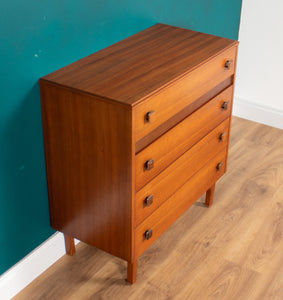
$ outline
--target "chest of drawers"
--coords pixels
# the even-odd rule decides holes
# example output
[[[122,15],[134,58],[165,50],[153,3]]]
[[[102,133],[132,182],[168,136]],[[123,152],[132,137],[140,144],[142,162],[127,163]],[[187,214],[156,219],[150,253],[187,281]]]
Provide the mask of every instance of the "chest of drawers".
[[[238,42],[231,40],[162,24],[158,24],[137,34],[40,79],[44,136],[51,222],[53,228],[64,233],[67,253],[71,255],[75,252],[73,237],[128,261],[127,282],[134,283],[136,279],[138,257],[190,207],[205,192],[207,206],[212,205],[215,183],[226,172],[237,50]]]

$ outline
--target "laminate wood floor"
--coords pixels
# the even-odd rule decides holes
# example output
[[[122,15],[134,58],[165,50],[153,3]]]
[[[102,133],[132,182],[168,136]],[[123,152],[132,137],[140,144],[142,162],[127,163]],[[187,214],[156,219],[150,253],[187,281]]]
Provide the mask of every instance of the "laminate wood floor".
[[[211,208],[204,207],[203,197],[191,208],[139,258],[137,282],[132,286],[125,283],[126,271],[126,263],[121,260],[85,244],[81,243],[77,246],[77,252],[74,257],[64,256],[13,299],[19,300],[28,299],[76,300],[95,299],[194,299],[230,299],[245,300],[260,299],[283,300],[283,131],[239,118],[233,117],[228,170],[225,176],[217,183],[214,203]]]

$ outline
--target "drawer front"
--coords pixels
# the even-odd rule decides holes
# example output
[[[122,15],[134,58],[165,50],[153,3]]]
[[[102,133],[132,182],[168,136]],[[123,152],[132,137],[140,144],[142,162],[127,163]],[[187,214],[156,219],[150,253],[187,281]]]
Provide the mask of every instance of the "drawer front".
[[[186,183],[164,203],[156,210],[136,228],[136,247],[137,257],[141,255],[160,235],[164,232],[203,194],[224,174],[226,166],[225,167],[226,155],[226,148],[218,154],[206,165],[201,169]],[[217,164],[224,162],[219,171],[217,168]]]
[[[229,127],[230,117],[219,125],[199,142],[191,148],[175,161],[167,168],[136,193],[136,225],[138,225],[166,200],[172,195],[200,169],[214,157],[217,153],[226,148],[229,134]]]
[[[140,189],[175,160],[207,134],[230,115],[232,106],[232,95],[233,89],[230,87],[224,91],[210,101],[167,132],[158,139],[136,155],[136,191]],[[222,107],[224,103],[228,105],[223,109]]]
[[[146,99],[142,103],[138,104],[135,110],[135,121],[136,133],[135,140],[137,141],[148,134],[153,130],[180,111],[195,100],[206,93],[218,84],[235,73],[236,46],[221,53],[212,59],[178,80],[164,88],[160,91]],[[231,63],[225,67],[226,62],[231,61]]]

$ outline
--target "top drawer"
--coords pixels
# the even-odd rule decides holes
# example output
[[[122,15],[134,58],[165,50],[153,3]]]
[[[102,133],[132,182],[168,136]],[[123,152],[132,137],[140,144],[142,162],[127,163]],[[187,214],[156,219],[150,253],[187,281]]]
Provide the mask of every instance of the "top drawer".
[[[183,77],[177,80],[157,93],[150,96],[136,107],[134,114],[135,114],[135,141],[138,141],[184,108],[227,78],[234,74],[236,51],[236,47],[232,47],[218,55]]]

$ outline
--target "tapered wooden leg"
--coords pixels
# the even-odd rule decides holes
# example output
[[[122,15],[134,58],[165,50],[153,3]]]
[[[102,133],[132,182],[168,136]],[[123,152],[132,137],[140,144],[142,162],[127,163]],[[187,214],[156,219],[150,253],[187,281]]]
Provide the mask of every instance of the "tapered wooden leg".
[[[213,186],[212,185],[208,191],[207,189],[206,196],[205,205],[208,207],[210,207],[213,203],[215,188],[215,183]]]
[[[69,236],[65,234],[64,235],[65,242],[66,254],[72,256],[76,253],[76,252],[74,240],[74,238]]]
[[[137,274],[137,261],[133,262],[128,262],[127,275],[127,282],[131,284],[135,283],[136,282]]]

